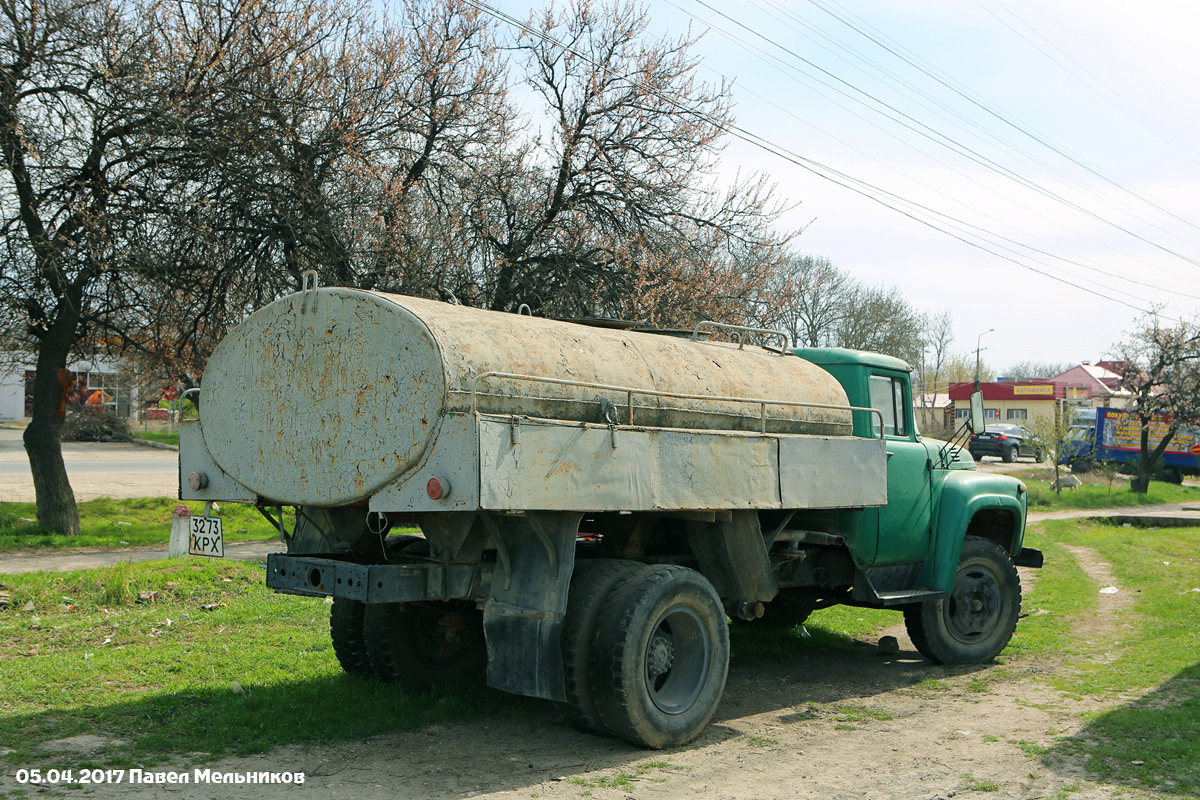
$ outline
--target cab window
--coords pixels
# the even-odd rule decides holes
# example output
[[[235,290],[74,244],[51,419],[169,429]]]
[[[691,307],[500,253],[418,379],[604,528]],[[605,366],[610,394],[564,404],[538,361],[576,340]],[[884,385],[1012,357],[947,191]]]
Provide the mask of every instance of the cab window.
[[[883,416],[884,436],[908,436],[906,409],[904,394],[904,384],[900,379],[882,376],[870,376],[870,393],[871,407],[879,411]],[[879,421],[872,416],[873,434],[879,435]]]

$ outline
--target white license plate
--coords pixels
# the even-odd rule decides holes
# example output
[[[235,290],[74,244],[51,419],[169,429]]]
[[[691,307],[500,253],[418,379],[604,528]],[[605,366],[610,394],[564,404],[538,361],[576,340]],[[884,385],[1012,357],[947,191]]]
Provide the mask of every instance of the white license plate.
[[[188,554],[220,558],[223,558],[223,536],[222,519],[218,517],[207,517],[191,516]]]

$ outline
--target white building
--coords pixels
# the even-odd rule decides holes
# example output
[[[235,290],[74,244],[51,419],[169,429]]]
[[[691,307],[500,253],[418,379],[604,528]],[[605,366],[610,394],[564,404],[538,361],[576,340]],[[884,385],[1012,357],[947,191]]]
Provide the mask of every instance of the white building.
[[[114,413],[133,416],[136,412],[123,368],[118,362],[95,359],[85,359],[68,364],[68,369],[76,374],[76,385],[73,391],[73,400],[82,403],[97,392],[101,393],[96,399]],[[34,359],[32,355],[25,359],[7,358],[8,366],[0,370],[0,422],[18,422],[29,418],[31,411],[34,368]]]

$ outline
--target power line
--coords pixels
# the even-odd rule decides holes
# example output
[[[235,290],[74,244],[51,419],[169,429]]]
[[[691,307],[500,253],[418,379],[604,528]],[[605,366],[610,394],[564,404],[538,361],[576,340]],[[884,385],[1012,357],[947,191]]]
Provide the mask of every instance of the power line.
[[[735,124],[722,122],[700,110],[688,107],[677,99],[657,91],[631,78],[625,78],[629,83],[642,88],[662,101],[679,109],[683,112],[699,116],[718,129],[839,186],[847,189],[912,220],[970,246],[1038,274],[1076,289],[1144,313],[1154,310],[1136,305],[1124,299],[1111,296],[1090,287],[1082,285],[994,250],[983,243],[969,239],[895,205],[881,196],[891,194],[880,188],[816,161],[793,152]],[[606,69],[603,65],[576,49],[554,38],[546,32],[525,23],[479,0],[465,0],[467,4],[504,22],[517,29],[542,40],[574,56],[599,69]],[[930,210],[918,204],[913,204],[917,209]],[[966,224],[956,219],[955,224]]]
[[[1116,229],[1144,243],[1196,266],[1200,266],[1199,261],[1141,235],[1019,175],[993,160],[929,127],[902,111],[828,71],[798,53],[715,8],[703,0],[693,0],[699,4],[798,60],[885,108],[899,115],[916,127],[900,120],[895,120],[916,133],[956,151],[979,164],[1068,207]],[[988,111],[986,107],[963,95],[965,99]],[[996,115],[998,119],[1016,127],[1000,115]],[[1060,154],[1073,161],[1072,157],[1065,153]],[[1022,131],[1039,141],[1033,134]],[[1046,146],[1055,149],[1052,145],[1042,142]],[[927,133],[917,129],[922,127]]]
[[[1197,224],[1167,209],[1107,176],[1091,165],[1077,158],[1052,141],[1037,134],[1010,115],[977,98],[968,90],[957,85],[957,82],[944,78],[915,59],[901,53],[902,48],[894,48],[884,43],[882,36],[876,37],[825,7],[820,0],[808,0],[811,4],[932,79],[971,104],[1008,126],[1107,183],[1186,225],[1200,230]],[[843,12],[848,16],[859,19],[843,8]],[[827,0],[833,5],[837,6],[836,0]],[[871,29],[864,24],[864,28]]]
[[[1009,237],[993,231],[989,231],[976,225],[956,220],[940,212],[925,206],[918,206],[923,210],[944,218],[949,222],[958,222],[963,227],[972,229],[982,236],[991,236],[1020,248],[1117,280],[1137,286],[1199,300],[1200,296],[1180,291],[1177,287],[1164,287],[1143,281],[1129,275],[1111,271],[1095,265],[1050,252],[1043,248],[1033,247]],[[698,21],[710,26],[723,36],[743,47],[777,70],[782,72],[781,66],[773,62],[779,60],[759,48],[724,29],[714,25],[707,20],[691,14],[670,0],[665,0],[669,4],[690,15]],[[807,126],[828,136],[833,136],[789,109],[757,93],[742,83],[742,90]],[[946,198],[951,199],[941,191],[919,180],[901,172],[894,167],[839,139],[843,145],[888,169]],[[851,109],[845,109],[850,113],[855,114],[867,124],[894,138],[899,142],[907,146],[912,146]],[[934,156],[929,156],[936,161],[965,179],[978,182]],[[979,184],[1016,205],[1015,199],[1002,194],[991,187]],[[1090,237],[1067,226],[1072,232],[1090,239]],[[896,194],[889,193],[895,200],[906,202]],[[1145,298],[1138,297],[1134,299],[1149,303]],[[723,78],[720,73],[710,69],[715,74]],[[977,209],[966,206],[971,210],[980,213]],[[1043,242],[1046,247],[1050,246]]]

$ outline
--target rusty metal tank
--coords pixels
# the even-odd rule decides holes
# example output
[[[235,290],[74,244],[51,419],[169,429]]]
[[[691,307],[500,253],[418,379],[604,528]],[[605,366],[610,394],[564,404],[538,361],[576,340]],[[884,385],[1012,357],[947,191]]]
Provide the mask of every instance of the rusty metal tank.
[[[803,359],[762,348],[597,328],[547,319],[475,309],[417,298],[339,288],[325,288],[289,295],[252,314],[219,344],[204,371],[201,420],[205,443],[218,465],[232,477],[264,498],[306,504],[343,505],[362,501],[415,467],[436,436],[446,414],[474,412],[592,423],[679,428],[848,435],[852,424],[845,392],[830,374]],[[547,379],[551,382],[488,375],[504,373]]]

